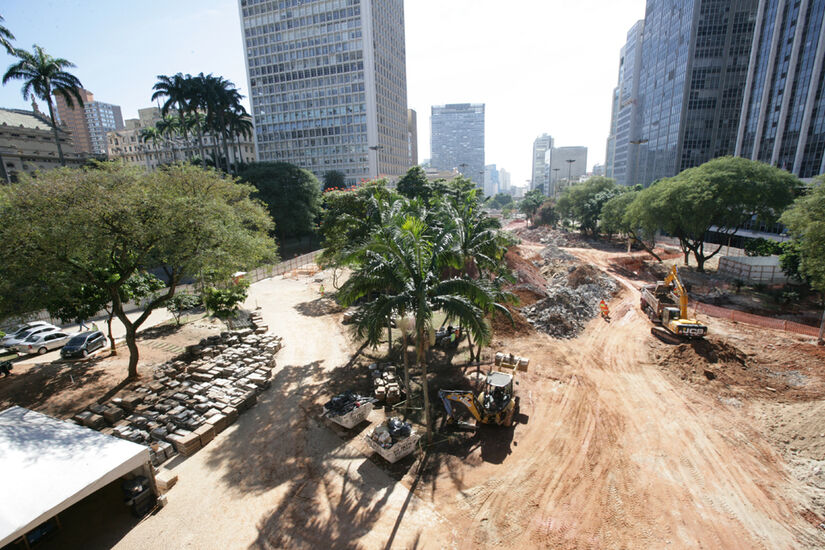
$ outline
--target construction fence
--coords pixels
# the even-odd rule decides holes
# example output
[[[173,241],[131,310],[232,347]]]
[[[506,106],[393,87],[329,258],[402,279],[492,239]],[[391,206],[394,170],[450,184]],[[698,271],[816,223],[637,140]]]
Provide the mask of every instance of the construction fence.
[[[772,329],[786,331],[813,337],[817,337],[819,333],[819,328],[790,321],[761,316],[699,302],[695,302],[695,307],[696,311],[710,316]]]

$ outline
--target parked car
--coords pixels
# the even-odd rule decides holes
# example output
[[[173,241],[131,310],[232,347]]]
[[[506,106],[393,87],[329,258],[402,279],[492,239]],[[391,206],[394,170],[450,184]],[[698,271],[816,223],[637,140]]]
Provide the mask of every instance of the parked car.
[[[16,349],[16,345],[22,344],[25,340],[34,335],[47,332],[60,331],[61,329],[52,325],[38,325],[22,332],[18,335],[6,341],[5,346],[10,349]]]
[[[51,327],[55,329],[59,328],[45,321],[33,321],[31,322],[22,324],[13,331],[5,335],[0,341],[0,347],[9,347],[9,343],[13,340],[19,339],[20,336],[24,333],[35,327]]]
[[[21,343],[14,346],[14,349],[20,353],[37,354],[43,354],[49,351],[63,347],[70,339],[72,336],[59,330],[54,331],[36,332],[28,337]]]
[[[106,345],[107,340],[101,331],[90,331],[73,335],[69,341],[65,344],[61,350],[61,357],[65,358],[86,357],[95,350],[102,348]]]

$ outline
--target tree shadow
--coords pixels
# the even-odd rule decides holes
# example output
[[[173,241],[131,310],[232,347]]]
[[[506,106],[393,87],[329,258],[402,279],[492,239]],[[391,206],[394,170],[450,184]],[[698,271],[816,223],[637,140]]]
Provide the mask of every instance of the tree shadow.
[[[294,306],[295,310],[305,316],[314,317],[319,317],[335,313],[341,312],[342,308],[333,300],[328,297],[320,297],[314,300],[300,303]]]
[[[141,330],[138,336],[138,341],[148,339],[154,339],[169,336],[178,332],[184,328],[184,324],[179,325],[173,322],[173,323],[157,325]]]

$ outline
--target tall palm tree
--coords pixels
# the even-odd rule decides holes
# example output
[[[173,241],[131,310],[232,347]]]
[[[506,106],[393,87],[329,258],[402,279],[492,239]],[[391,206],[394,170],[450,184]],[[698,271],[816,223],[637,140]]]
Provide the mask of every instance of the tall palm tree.
[[[478,281],[467,278],[451,278],[443,281],[440,276],[446,266],[460,267],[461,261],[451,229],[434,227],[416,216],[399,214],[377,232],[363,250],[364,262],[342,287],[339,293],[344,304],[349,305],[364,297],[375,296],[371,300],[357,307],[355,318],[355,332],[371,343],[377,343],[383,330],[386,318],[394,312],[402,316],[411,314],[416,347],[416,360],[421,370],[427,439],[432,440],[431,426],[426,353],[434,311],[443,311],[451,319],[460,320],[479,343],[488,341],[491,334],[483,312],[493,306],[494,298],[485,286]]]
[[[151,98],[153,100],[165,98],[165,100],[161,107],[161,114],[166,117],[173,108],[177,111],[179,121],[179,129],[182,133],[184,143],[188,138],[185,118],[187,113],[191,111],[192,95],[192,76],[187,74],[185,77],[182,73],[178,73],[172,76],[158,75],[158,81],[153,87],[154,92]],[[186,154],[184,151],[184,158]]]
[[[232,111],[241,108],[240,101],[242,97],[233,83],[219,76],[208,74],[203,79],[205,102],[207,106],[207,115],[210,119],[211,127],[217,138],[221,140],[223,155],[228,165],[224,168],[229,172],[229,155],[227,139],[228,127],[228,114]]]
[[[0,15],[0,46],[6,49],[7,53],[13,56],[15,52],[15,48],[12,46],[10,41],[15,39],[14,35],[2,24],[4,18]]]
[[[62,96],[70,108],[74,106],[75,99],[82,108],[84,103],[78,89],[82,87],[81,82],[73,75],[63,70],[76,66],[64,58],[55,58],[46,53],[43,48],[35,44],[32,53],[22,49],[14,49],[14,55],[20,60],[7,68],[2,81],[4,85],[11,80],[23,80],[22,94],[25,101],[32,95],[43,100],[47,103],[55,141],[57,146],[60,163],[65,167],[65,161],[60,141],[54,113],[53,94]]]
[[[244,108],[241,105],[239,109],[231,110],[228,115],[228,129],[233,142],[234,170],[237,175],[240,165],[243,164],[243,159],[240,141],[240,137],[244,137],[250,139],[254,130],[254,127],[250,117]]]
[[[180,132],[181,124],[177,117],[170,115],[164,115],[156,124],[156,128],[159,134],[163,136],[167,141],[172,151],[173,159],[177,162],[177,151],[175,145],[175,143]]]

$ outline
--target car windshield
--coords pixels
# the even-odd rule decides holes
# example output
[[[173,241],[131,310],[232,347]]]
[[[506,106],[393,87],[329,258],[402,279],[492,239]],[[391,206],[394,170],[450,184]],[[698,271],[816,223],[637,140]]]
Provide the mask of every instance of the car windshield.
[[[43,336],[43,333],[37,333],[37,332],[29,335],[25,340],[27,342],[31,342],[36,340]]]
[[[77,346],[82,345],[85,341],[88,335],[84,334],[80,334],[82,335],[77,335],[73,337],[68,341],[67,346]]]

